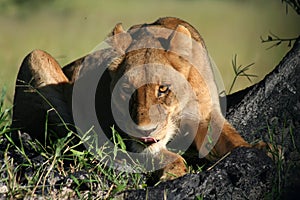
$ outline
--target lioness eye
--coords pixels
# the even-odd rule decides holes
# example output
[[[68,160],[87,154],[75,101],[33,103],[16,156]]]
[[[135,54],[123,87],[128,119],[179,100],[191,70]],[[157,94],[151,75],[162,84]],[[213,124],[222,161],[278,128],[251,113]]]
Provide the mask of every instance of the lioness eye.
[[[163,94],[168,92],[169,90],[169,85],[160,85],[158,90],[159,92],[159,94]]]

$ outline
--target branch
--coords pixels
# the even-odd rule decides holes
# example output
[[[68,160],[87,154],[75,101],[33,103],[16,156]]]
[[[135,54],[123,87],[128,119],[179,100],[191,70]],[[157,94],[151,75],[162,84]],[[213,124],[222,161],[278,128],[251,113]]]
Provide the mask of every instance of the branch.
[[[288,5],[289,5],[295,10],[298,15],[300,15],[300,1],[298,0],[282,0],[282,2],[284,2]]]
[[[288,43],[288,47],[291,47],[292,46],[292,42],[295,42],[297,39],[297,37],[291,38],[281,38],[271,32],[270,33],[267,38],[268,39],[263,39],[262,36],[260,38],[262,43],[268,43],[272,42],[271,43],[275,42],[274,44],[267,48],[267,50],[272,48],[276,46],[278,46],[283,43]]]

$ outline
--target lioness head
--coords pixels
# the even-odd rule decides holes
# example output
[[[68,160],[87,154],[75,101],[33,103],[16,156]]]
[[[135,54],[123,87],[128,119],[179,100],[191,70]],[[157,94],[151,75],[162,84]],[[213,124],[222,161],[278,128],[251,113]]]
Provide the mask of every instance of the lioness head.
[[[198,112],[198,100],[197,96],[205,94],[201,100],[206,101],[206,106],[211,107],[210,94],[205,82],[201,83],[204,87],[195,90],[194,86],[199,83],[203,79],[199,72],[194,68],[189,59],[193,52],[191,33],[185,26],[179,25],[173,30],[160,27],[140,27],[131,29],[126,33],[119,23],[112,32],[112,43],[122,54],[109,68],[112,79],[111,85],[113,114],[116,121],[127,134],[145,144],[151,152],[156,152],[165,147],[168,142],[174,137],[179,130],[179,125],[185,115],[189,115],[189,119],[194,119],[199,120],[199,114],[203,118],[207,118],[209,114],[205,112],[201,113]],[[134,146],[135,150],[142,150],[137,147]],[[193,82],[194,78],[198,82]]]

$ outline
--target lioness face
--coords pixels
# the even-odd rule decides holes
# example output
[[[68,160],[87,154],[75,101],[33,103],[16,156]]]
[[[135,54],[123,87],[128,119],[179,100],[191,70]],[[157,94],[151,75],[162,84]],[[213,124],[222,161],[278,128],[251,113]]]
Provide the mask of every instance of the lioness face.
[[[142,50],[129,52],[126,56],[113,76],[112,87],[114,91],[112,101],[120,117],[117,117],[118,124],[124,125],[125,132],[134,138],[148,145],[151,151],[156,151],[165,146],[176,133],[183,105],[179,102],[184,102],[177,94],[180,91],[184,92],[186,86],[184,83],[186,79],[183,74],[178,72],[170,60],[170,53],[159,49],[144,49]],[[180,63],[185,65],[187,63]]]
[[[170,141],[179,130],[183,115],[187,114],[190,115],[189,110],[198,112],[198,109],[188,109],[193,101],[197,102],[194,91],[191,88],[190,74],[193,67],[184,56],[191,54],[192,48],[192,44],[190,32],[184,27],[179,25],[176,30],[169,32],[168,36],[163,38],[156,36],[148,29],[140,29],[132,36],[117,25],[113,32],[115,35],[117,31],[119,36],[112,39],[118,47],[124,47],[123,43],[127,44],[126,50],[123,55],[117,62],[112,64],[109,68],[112,80],[111,84],[112,98],[112,107],[114,118],[120,128],[129,135],[145,144],[143,148],[137,149],[138,144],[133,147],[138,151],[146,147],[151,152],[157,152],[162,148],[166,148],[166,144]],[[196,76],[197,72],[195,69],[192,74]]]

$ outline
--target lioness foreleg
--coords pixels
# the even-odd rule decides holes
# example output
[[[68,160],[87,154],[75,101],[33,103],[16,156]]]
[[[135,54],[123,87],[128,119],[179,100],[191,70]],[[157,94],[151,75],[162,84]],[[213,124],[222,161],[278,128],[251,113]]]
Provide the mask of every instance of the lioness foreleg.
[[[218,122],[213,125],[209,123],[202,123],[198,128],[197,133],[194,140],[194,143],[200,156],[205,156],[209,160],[214,160],[220,158],[228,152],[237,147],[241,147],[242,146],[247,147],[251,147],[251,145],[245,141],[237,131],[225,119],[220,117],[220,119],[215,121]],[[214,132],[212,138],[208,138],[211,136],[206,137],[210,131]],[[217,140],[214,146],[210,146],[215,142],[208,140]],[[212,125],[214,127],[208,127]]]
[[[210,155],[211,156],[215,156],[220,157],[224,155],[230,151],[237,147],[251,147],[251,145],[242,138],[242,137],[231,124],[227,121],[225,121],[219,138]]]

